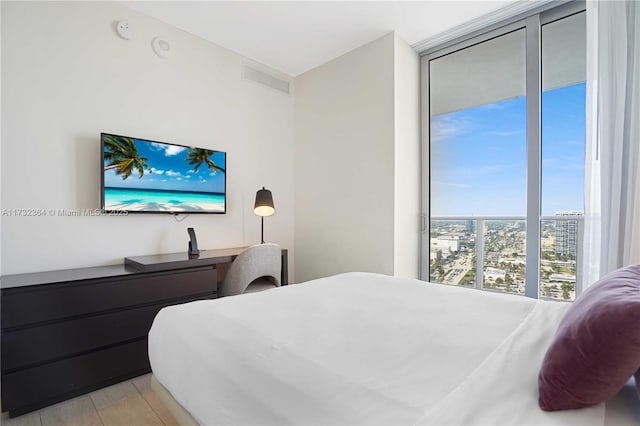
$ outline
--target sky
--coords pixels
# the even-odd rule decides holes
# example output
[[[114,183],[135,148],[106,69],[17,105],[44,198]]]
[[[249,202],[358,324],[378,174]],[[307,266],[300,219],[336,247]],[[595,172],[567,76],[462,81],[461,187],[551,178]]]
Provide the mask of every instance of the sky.
[[[519,97],[485,105],[431,117],[430,169],[431,173],[431,216],[526,216],[526,97]],[[550,216],[561,210],[584,210],[585,83],[573,85],[542,93],[542,215]]]
[[[136,169],[127,179],[123,180],[121,175],[116,175],[114,169],[105,172],[105,186],[119,188],[158,189],[199,192],[206,192],[223,193],[225,189],[225,173],[219,172],[214,174],[205,164],[201,165],[198,172],[194,172],[193,166],[187,163],[186,158],[189,148],[174,145],[151,142],[138,139],[133,139],[141,157],[146,157],[150,169],[145,170],[145,175],[141,179]],[[226,154],[222,152],[216,152],[211,158],[216,165],[226,170]]]

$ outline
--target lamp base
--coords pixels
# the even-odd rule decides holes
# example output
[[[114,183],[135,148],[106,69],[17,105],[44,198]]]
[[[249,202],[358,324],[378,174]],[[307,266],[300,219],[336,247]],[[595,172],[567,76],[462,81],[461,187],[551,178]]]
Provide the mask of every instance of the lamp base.
[[[188,242],[188,254],[189,258],[195,258],[199,257],[199,250],[193,250],[191,242]]]

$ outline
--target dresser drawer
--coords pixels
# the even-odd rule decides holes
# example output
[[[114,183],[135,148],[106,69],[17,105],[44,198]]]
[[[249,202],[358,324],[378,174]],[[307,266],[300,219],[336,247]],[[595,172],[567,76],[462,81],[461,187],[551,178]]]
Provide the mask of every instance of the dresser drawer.
[[[134,275],[114,278],[109,278],[3,290],[1,301],[1,320],[3,329],[23,326],[36,323],[98,313],[110,310],[196,295],[215,294],[217,289],[216,270],[212,267],[196,268]]]
[[[148,359],[147,338],[127,344],[107,349],[4,375],[2,383],[2,411],[9,411],[12,417],[104,386],[142,374],[151,370]]]
[[[2,368],[3,372],[75,355],[92,350],[147,336],[153,320],[160,309],[177,302],[173,302],[77,319],[69,321],[57,322],[35,327],[26,328],[8,332],[2,333]],[[203,298],[190,298],[179,302],[186,302]]]

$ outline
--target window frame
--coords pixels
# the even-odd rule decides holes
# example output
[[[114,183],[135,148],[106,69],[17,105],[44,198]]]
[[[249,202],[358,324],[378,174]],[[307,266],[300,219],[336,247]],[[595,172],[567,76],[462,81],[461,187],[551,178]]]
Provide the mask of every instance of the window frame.
[[[554,219],[550,217],[543,217],[541,213],[542,191],[542,166],[541,162],[542,154],[541,126],[542,122],[541,102],[542,92],[542,26],[584,11],[586,6],[584,1],[571,1],[559,6],[550,3],[544,8],[532,11],[524,15],[518,15],[449,41],[421,53],[420,63],[421,89],[421,186],[420,190],[422,211],[421,217],[420,270],[420,280],[429,281],[430,273],[430,260],[431,208],[430,197],[431,155],[430,132],[431,121],[430,110],[430,88],[429,62],[457,51],[467,48],[520,29],[525,28],[525,57],[526,135],[526,214],[525,219],[526,237],[525,297],[538,299],[540,290],[541,221]],[[582,276],[578,261],[581,259],[582,247],[578,244],[576,280],[576,298],[582,290]],[[476,287],[480,287],[482,280],[482,251],[477,251]],[[578,221],[578,241],[582,241],[583,222]],[[480,220],[476,229],[477,234],[481,233]]]

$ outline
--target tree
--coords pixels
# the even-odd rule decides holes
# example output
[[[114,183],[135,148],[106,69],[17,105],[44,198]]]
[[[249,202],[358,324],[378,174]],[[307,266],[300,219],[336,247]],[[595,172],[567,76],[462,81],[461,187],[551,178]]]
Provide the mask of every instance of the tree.
[[[468,270],[460,282],[460,285],[472,285],[475,278],[475,269],[471,270]]]
[[[146,157],[141,157],[132,138],[109,135],[104,135],[104,159],[110,162],[104,169],[105,171],[115,169],[115,173],[122,176],[123,180],[127,179],[134,170],[138,170],[139,178],[143,177],[145,169],[149,168]]]
[[[220,167],[214,163],[215,162],[208,157],[212,156],[218,151],[196,148],[192,148],[188,151],[186,160],[189,164],[194,166],[194,172],[198,172],[200,166],[204,163],[214,174],[219,171],[225,174],[225,169]]]
[[[561,286],[562,292],[562,298],[566,300],[568,300],[570,296],[570,291],[571,291],[573,287],[570,283],[566,282],[563,282]]]
[[[547,251],[543,251],[541,257],[545,260],[554,260],[555,258],[555,254],[554,256],[553,252]]]

